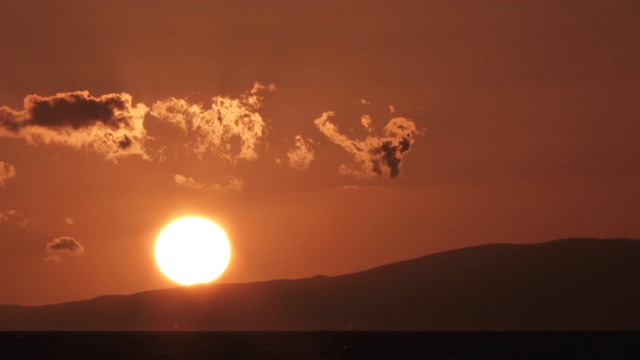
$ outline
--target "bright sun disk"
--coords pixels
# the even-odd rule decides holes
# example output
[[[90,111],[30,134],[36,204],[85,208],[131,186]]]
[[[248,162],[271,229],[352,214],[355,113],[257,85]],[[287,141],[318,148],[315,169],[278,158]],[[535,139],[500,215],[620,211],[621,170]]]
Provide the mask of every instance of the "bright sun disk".
[[[182,285],[188,285],[211,282],[224,272],[230,260],[230,244],[224,231],[217,225],[208,219],[196,217],[187,217],[176,220],[165,226],[158,236],[155,245],[155,254],[156,262],[161,271],[170,279]]]

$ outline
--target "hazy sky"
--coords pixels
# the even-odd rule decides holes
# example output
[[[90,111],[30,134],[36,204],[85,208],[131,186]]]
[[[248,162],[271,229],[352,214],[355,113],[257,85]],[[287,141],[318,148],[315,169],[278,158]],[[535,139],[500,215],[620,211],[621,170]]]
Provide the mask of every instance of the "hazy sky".
[[[236,282],[340,274],[459,247],[498,242],[529,243],[576,236],[640,238],[640,45],[640,2],[636,1],[182,1],[0,1],[0,303],[42,304],[175,286],[158,271],[153,258],[154,238],[166,223],[185,214],[209,217],[226,229],[233,249],[230,266],[219,282]]]

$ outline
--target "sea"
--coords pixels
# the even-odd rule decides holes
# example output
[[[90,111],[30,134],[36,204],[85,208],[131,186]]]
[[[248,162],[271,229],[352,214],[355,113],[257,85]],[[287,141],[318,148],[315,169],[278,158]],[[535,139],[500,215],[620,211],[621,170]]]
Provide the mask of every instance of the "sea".
[[[0,359],[219,359],[463,359],[640,359],[640,332],[330,332],[326,331],[318,332],[297,331],[293,332],[265,332],[0,332]]]

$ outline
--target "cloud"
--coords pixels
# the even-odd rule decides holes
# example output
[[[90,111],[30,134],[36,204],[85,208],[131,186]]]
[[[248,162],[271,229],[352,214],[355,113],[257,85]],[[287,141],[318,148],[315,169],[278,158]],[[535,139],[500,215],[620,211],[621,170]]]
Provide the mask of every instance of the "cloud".
[[[261,93],[268,91],[275,91],[275,86],[256,83],[251,90],[237,98],[218,96],[212,98],[211,106],[207,108],[202,104],[191,103],[184,99],[172,98],[154,103],[150,113],[162,121],[180,128],[187,141],[191,141],[195,144],[193,150],[199,157],[208,152],[233,163],[239,160],[253,160],[258,158],[257,146],[265,135],[266,124],[262,117],[257,111],[263,104],[263,97]]]
[[[66,236],[56,238],[51,241],[45,246],[45,250],[46,256],[43,260],[47,261],[62,262],[63,259],[62,256],[69,255],[79,256],[85,254],[85,249],[83,245],[73,238]]]
[[[356,185],[344,185],[340,187],[340,189],[347,190],[356,190],[360,189],[360,187]]]
[[[310,165],[314,158],[314,152],[308,147],[301,135],[297,135],[295,138],[295,143],[294,148],[290,149],[287,154],[289,165],[293,168],[299,170],[307,169]],[[308,142],[312,142],[310,138]]]
[[[382,135],[373,134],[369,117],[362,117],[361,121],[364,127],[371,132],[365,139],[352,139],[340,133],[337,126],[328,120],[336,114],[332,112],[326,112],[314,121],[317,128],[332,142],[340,146],[354,156],[353,162],[341,165],[339,170],[340,174],[350,174],[362,178],[370,178],[378,176],[394,178],[400,174],[400,166],[404,156],[410,149],[416,135],[422,134],[422,131],[417,129],[413,121],[400,117],[393,118],[382,130]]]
[[[179,174],[174,174],[174,182],[178,185],[190,189],[227,192],[238,192],[242,191],[244,187],[244,183],[242,179],[234,176],[230,176],[226,178],[224,184],[207,184],[198,182],[193,179]]]
[[[17,111],[4,106],[0,108],[0,136],[23,138],[30,144],[59,144],[78,149],[89,149],[101,154],[107,158],[115,161],[120,158],[132,155],[146,156],[143,145],[146,135],[143,125],[144,116],[148,110],[144,104],[133,105],[131,95],[125,93],[104,95],[97,97],[90,96],[88,91],[75,91],[77,92],[58,93],[52,96],[27,95],[24,100],[24,110]]]
[[[0,162],[0,187],[4,187],[8,180],[16,175],[16,170],[14,165],[1,161]]]
[[[65,220],[64,220],[66,224],[71,225],[72,225],[75,221],[76,220],[70,217],[66,217]]]
[[[196,182],[194,179],[190,178],[184,176],[179,174],[175,174],[174,176],[174,180],[177,185],[188,188],[193,189],[203,189],[207,186],[205,184]]]
[[[361,123],[366,130],[370,132],[373,130],[371,126],[372,122],[372,120],[370,116],[368,115],[364,115],[362,116],[361,117]]]
[[[0,210],[0,224],[9,222],[17,224],[19,227],[23,227],[27,226],[35,221],[35,220],[27,218],[18,211],[14,209],[4,211]]]
[[[11,210],[3,211],[0,210],[0,224],[1,224],[10,220],[10,218],[14,216],[16,212],[15,210]]]
[[[212,184],[211,189],[216,191],[231,192],[241,192],[244,188],[244,181],[240,178],[233,176],[228,176],[225,180],[224,184],[220,185],[221,184]]]

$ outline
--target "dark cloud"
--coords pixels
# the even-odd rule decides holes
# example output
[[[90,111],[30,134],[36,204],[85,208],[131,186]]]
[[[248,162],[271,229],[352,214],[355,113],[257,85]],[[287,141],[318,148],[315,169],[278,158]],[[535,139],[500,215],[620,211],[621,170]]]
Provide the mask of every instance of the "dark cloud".
[[[374,171],[379,175],[384,175],[382,169],[387,168],[389,169],[389,177],[394,178],[400,174],[400,165],[404,153],[410,150],[412,139],[412,132],[407,132],[394,139],[382,141],[381,147],[371,150],[375,153],[379,151],[381,154],[380,158],[372,160]]]
[[[85,251],[84,246],[72,237],[65,236],[63,237],[59,237],[54,239],[46,245],[45,250],[47,256],[43,259],[46,261],[62,262],[62,255],[84,255]]]
[[[21,119],[21,113],[13,110],[6,106],[0,106],[0,135],[9,136],[13,135],[17,137],[16,133],[20,130],[21,126],[20,117]]]
[[[334,116],[334,112],[324,112],[321,117],[315,120],[316,127],[332,142],[340,146],[354,156],[353,163],[344,164],[340,165],[340,174],[350,174],[363,178],[371,178],[377,176],[396,178],[400,173],[400,166],[404,156],[410,149],[415,140],[415,135],[422,134],[422,130],[418,130],[414,122],[408,119],[400,117],[394,118],[382,129],[382,135],[375,135],[370,116],[364,115],[361,119],[362,126],[370,133],[365,139],[351,139],[345,135],[340,133],[337,126],[328,120]]]
[[[35,95],[26,96],[24,103],[29,116],[24,125],[33,125],[54,128],[67,127],[78,129],[91,126],[97,123],[101,123],[113,129],[132,126],[131,119],[127,117],[125,111],[128,105],[128,96],[124,94],[110,94],[92,98],[86,91],[59,93],[54,96],[46,97]]]
[[[17,111],[4,106],[0,108],[0,136],[24,138],[31,144],[52,143],[64,145],[79,149],[91,149],[114,161],[121,157],[136,155],[147,157],[143,145],[146,138],[146,132],[143,125],[144,117],[148,110],[144,104],[133,105],[131,95],[125,93],[104,95],[97,97],[91,96],[88,91],[76,91],[49,96],[29,95],[25,97],[23,110]]]

